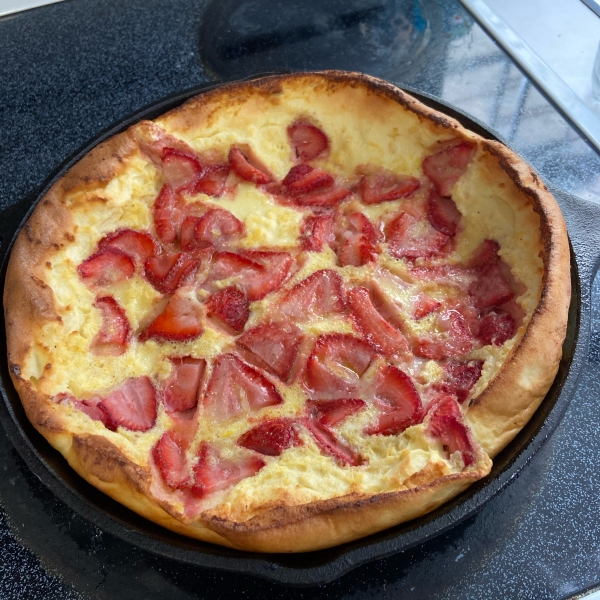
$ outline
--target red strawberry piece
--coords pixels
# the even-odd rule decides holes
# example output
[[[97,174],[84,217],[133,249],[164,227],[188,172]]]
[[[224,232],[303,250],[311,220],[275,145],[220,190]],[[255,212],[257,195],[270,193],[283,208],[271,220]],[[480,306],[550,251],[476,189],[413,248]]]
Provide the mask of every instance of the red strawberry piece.
[[[78,266],[78,273],[86,285],[92,287],[100,287],[110,285],[129,278],[132,276],[135,270],[135,265],[132,259],[125,253],[115,248],[108,248],[103,249],[89,257]]]
[[[512,316],[502,311],[498,310],[487,314],[481,320],[476,337],[485,345],[495,345],[500,346],[510,339],[516,334],[517,328],[516,324]]]
[[[131,329],[125,311],[116,301],[113,297],[107,296],[95,299],[94,307],[100,309],[102,316],[102,322],[101,329],[91,342],[90,349],[91,353],[97,356],[118,356],[122,354],[126,351]]]
[[[424,294],[418,294],[414,300],[413,317],[415,320],[419,320],[423,318],[429,314],[435,311],[443,305],[440,302]]]
[[[427,282],[434,282],[457,288],[466,294],[476,279],[476,273],[474,270],[452,265],[440,265],[442,266],[424,267],[411,267],[409,273],[417,280]]]
[[[237,240],[244,236],[245,232],[244,224],[240,221],[229,211],[222,209],[211,209],[201,217],[196,225],[194,233],[194,238],[197,244],[201,247],[208,245],[217,245],[221,243]]]
[[[333,220],[333,216],[329,214],[320,214],[318,215],[308,215],[304,220],[301,229],[301,235],[300,240],[303,250],[308,251],[321,252],[324,248],[333,238],[332,232]]]
[[[334,179],[332,176],[321,169],[312,167],[308,165],[302,164],[292,167],[282,182],[283,185],[291,196],[297,196],[311,192],[318,189],[330,188],[334,183]]]
[[[112,422],[106,410],[100,405],[101,399],[98,397],[81,401],[77,400],[71,395],[66,395],[75,407],[89,416],[93,420],[101,421],[105,427],[111,431],[115,431],[116,427]],[[65,398],[61,403],[64,402]]]
[[[215,361],[212,373],[202,402],[205,410],[215,421],[223,421],[250,412],[256,411],[266,407],[282,403],[283,399],[273,384],[255,368],[245,363],[233,354],[225,354],[219,356]]]
[[[363,202],[370,205],[389,201],[393,201],[398,199],[408,197],[418,190],[420,186],[419,180],[413,177],[404,175],[397,175],[391,171],[383,170],[377,173],[363,175],[360,182],[359,187],[360,194]]]
[[[244,293],[233,287],[223,289],[206,300],[206,307],[208,315],[217,318],[220,322],[228,327],[235,332],[240,332],[243,328],[250,314],[249,307],[249,303]]]
[[[164,341],[185,341],[197,338],[204,330],[204,312],[201,304],[188,296],[178,292],[171,297],[163,310],[149,326],[140,333],[139,338],[142,341],[153,339]]]
[[[162,156],[166,149],[174,150],[190,156],[195,156],[193,149],[185,142],[168,133],[159,126],[150,121],[142,121],[132,128],[134,135],[143,153],[158,167],[162,168]]]
[[[361,266],[377,260],[378,253],[378,248],[371,243],[364,235],[356,235],[343,241],[337,252],[339,260],[341,266]]]
[[[157,291],[166,294],[171,294],[178,288],[190,282],[195,274],[200,264],[200,260],[189,253],[178,253],[176,254],[163,254],[157,257],[152,257],[147,260],[144,265],[144,274],[146,278]]]
[[[202,176],[203,172],[203,168],[195,155],[172,148],[163,148],[161,160],[163,176],[164,181],[176,192],[192,188]]]
[[[176,242],[179,234],[179,230],[184,217],[183,208],[183,203],[179,195],[175,193],[169,185],[164,184],[152,207],[152,213],[157,234],[161,242],[168,244]]]
[[[309,417],[314,421],[326,427],[333,427],[352,415],[366,407],[365,401],[355,398],[338,398],[330,400],[308,400],[306,404]]]
[[[168,486],[172,488],[178,488],[185,487],[190,481],[190,471],[184,451],[171,436],[169,432],[165,432],[161,437],[152,450],[152,457],[160,472],[163,479]]]
[[[254,451],[267,456],[280,456],[285,449],[302,445],[303,443],[299,435],[294,420],[287,418],[280,418],[267,420],[246,432],[238,439],[237,445]]]
[[[376,309],[371,300],[368,290],[362,287],[355,287],[348,292],[347,297],[352,317],[356,327],[362,334],[378,351],[387,356],[393,356],[408,351],[408,342],[401,332],[386,321]]]
[[[255,475],[266,463],[257,456],[244,456],[228,459],[221,457],[216,449],[206,442],[202,442],[199,449],[197,462],[194,468],[194,483],[192,487],[192,493],[198,497],[203,498],[213,493],[233,486],[248,477]]]
[[[522,325],[525,316],[525,312],[521,305],[513,298],[513,299],[500,305],[494,309],[494,312],[501,313],[505,313],[511,316],[513,320],[517,329]]]
[[[483,361],[474,359],[467,361],[449,361],[443,365],[445,372],[445,377],[443,381],[433,385],[434,389],[438,390],[446,394],[455,396],[461,405],[467,398],[470,391],[480,378],[482,373]]]
[[[180,233],[180,240],[181,246],[184,251],[192,251],[198,248],[207,248],[211,245],[207,242],[200,242],[195,239],[195,235],[196,227],[201,217],[194,215],[187,215],[182,222]]]
[[[292,372],[302,338],[302,331],[292,323],[273,322],[260,325],[249,330],[236,340],[237,345],[248,350],[257,361],[253,360],[260,367],[266,369],[284,381],[288,380]]]
[[[479,270],[476,282],[471,286],[470,291],[478,308],[482,310],[502,304],[511,300],[514,296],[514,292],[511,286],[511,283],[499,264],[492,264]]]
[[[299,205],[304,206],[318,208],[331,208],[336,206],[348,197],[352,192],[347,188],[336,186],[324,190],[318,189],[312,192],[293,197],[293,202]]]
[[[272,180],[271,176],[267,173],[267,169],[254,157],[248,149],[241,150],[238,146],[230,149],[229,158],[229,165],[236,175],[242,179],[257,184],[269,184]]]
[[[262,265],[251,259],[242,255],[230,252],[223,251],[221,252],[215,252],[212,256],[212,260],[208,267],[208,273],[201,287],[209,291],[218,291],[219,287],[214,283],[225,279],[232,280],[238,288],[243,288],[243,282],[247,279],[257,276],[259,277],[263,274],[264,268]]]
[[[461,142],[448,146],[435,154],[426,157],[423,161],[423,170],[425,174],[433,183],[438,193],[443,196],[450,196],[453,186],[464,173],[475,154],[476,150],[476,144],[469,142]]]
[[[152,256],[160,254],[161,248],[153,237],[146,232],[136,231],[129,229],[120,229],[104,237],[98,244],[99,249],[109,248],[114,248],[123,252],[132,258],[136,263],[143,264],[146,259]]]
[[[421,357],[437,360],[459,357],[471,351],[473,347],[473,336],[468,325],[467,319],[458,310],[451,308],[443,311],[436,316],[436,328],[438,332],[428,334],[418,340],[414,349],[414,354]]]
[[[329,398],[337,398],[341,396],[353,397],[359,388],[361,378],[376,354],[372,346],[365,340],[346,334],[335,333],[320,335],[307,362],[305,370],[305,383],[315,396]]]
[[[439,400],[430,412],[428,424],[426,430],[431,436],[440,440],[449,456],[460,451],[465,467],[469,466],[475,462],[475,450],[467,428],[463,423],[460,414],[460,410],[454,399],[450,396],[446,396]]]
[[[453,237],[456,233],[458,225],[462,216],[454,201],[450,198],[439,195],[433,188],[430,192],[428,200],[428,215],[429,221],[434,228],[441,233]]]
[[[102,399],[98,406],[107,413],[114,427],[121,426],[133,431],[147,431],[153,427],[157,418],[156,401],[156,392],[149,378],[145,376],[129,379],[120,387]]]
[[[373,244],[378,243],[380,236],[367,216],[360,212],[353,212],[346,216],[344,231],[352,233],[355,232],[364,236],[367,240]],[[337,225],[340,225],[339,220]]]
[[[284,295],[279,306],[280,314],[298,321],[303,321],[316,316],[327,316],[344,312],[344,302],[341,276],[334,270],[326,269],[317,271],[298,283]]]
[[[377,244],[379,236],[370,220],[361,212],[353,212],[349,214],[338,213],[335,224],[335,240],[332,246],[336,250],[341,266],[360,266],[375,261],[380,250]]]
[[[263,267],[262,269],[253,273],[247,272],[243,282],[242,286],[249,300],[253,301],[262,299],[269,293],[276,290],[284,283],[290,274],[294,260],[290,253],[284,252],[245,251],[244,256]]]
[[[302,161],[310,161],[324,154],[329,149],[329,142],[325,133],[320,129],[314,125],[304,120],[297,120],[287,128],[287,133],[292,147],[297,158]]]
[[[194,194],[202,193],[214,197],[219,197],[223,195],[227,189],[226,183],[229,176],[230,169],[228,165],[207,165],[203,175],[196,183],[193,190]]]
[[[447,251],[450,237],[437,231],[426,221],[417,219],[406,213],[402,213],[387,225],[385,232],[389,245],[390,254],[395,257],[412,259],[422,257],[428,257],[444,255]]]
[[[476,268],[485,267],[492,264],[496,264],[500,260],[498,254],[500,247],[498,243],[494,240],[486,239],[475,250],[467,265],[470,268]]]
[[[329,428],[307,417],[304,421],[305,426],[314,438],[322,453],[332,457],[343,466],[358,466],[364,463],[364,459],[356,451],[346,444],[341,441]]]
[[[198,397],[198,391],[206,365],[206,360],[187,356],[185,357],[174,357],[170,359],[172,363],[172,371],[163,388],[163,399],[166,410],[170,413],[184,411],[193,408],[197,405]]]

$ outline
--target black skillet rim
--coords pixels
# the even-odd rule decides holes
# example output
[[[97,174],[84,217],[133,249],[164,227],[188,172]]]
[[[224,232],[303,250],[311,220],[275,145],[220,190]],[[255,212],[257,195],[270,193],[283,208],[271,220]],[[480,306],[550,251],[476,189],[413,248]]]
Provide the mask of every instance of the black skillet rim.
[[[326,583],[365,563],[403,551],[438,536],[477,512],[521,470],[549,437],[561,420],[575,390],[589,341],[589,291],[592,273],[582,281],[574,251],[572,251],[572,272],[573,292],[565,354],[555,383],[535,415],[512,443],[496,458],[490,475],[450,502],[424,517],[333,549],[293,555],[247,553],[192,540],[166,530],[140,517],[101,493],[75,474],[65,461],[31,425],[25,415],[9,375],[6,360],[0,364],[0,388],[4,401],[0,406],[0,419],[11,441],[28,466],[50,490],[76,512],[104,530],[153,554],[196,566],[258,576],[274,582],[295,586],[308,586]],[[56,180],[94,146],[143,118],[151,119],[179,105],[191,97],[231,82],[227,81],[198,86],[158,101],[130,115],[99,134],[57,168],[40,189],[21,202],[4,211],[6,217],[0,229],[5,241],[0,251],[2,266],[0,276],[4,282],[7,260],[14,240],[34,207]],[[502,140],[482,124],[431,95],[406,87],[404,89],[426,104],[459,120],[465,127],[487,138]],[[565,210],[573,205],[573,197],[560,190],[552,190]],[[3,315],[0,325],[0,354],[7,355]]]

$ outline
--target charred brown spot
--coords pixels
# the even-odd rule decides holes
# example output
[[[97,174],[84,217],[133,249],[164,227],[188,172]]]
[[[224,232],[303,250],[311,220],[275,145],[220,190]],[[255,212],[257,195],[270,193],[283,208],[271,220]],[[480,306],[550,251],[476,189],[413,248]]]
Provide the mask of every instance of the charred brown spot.
[[[37,286],[43,289],[48,289],[49,287],[47,284],[40,279],[32,275],[31,278]]]
[[[47,268],[52,268],[52,266],[51,262],[48,261],[45,263]]]
[[[72,233],[68,232],[64,234],[65,240],[66,238],[69,242],[73,242],[75,241],[75,237]]]
[[[17,363],[14,363],[10,364],[10,370],[15,376],[19,377],[21,373],[21,370],[20,365],[16,364]]]
[[[27,223],[24,228],[29,242],[33,242],[34,240],[32,232],[30,223]]]

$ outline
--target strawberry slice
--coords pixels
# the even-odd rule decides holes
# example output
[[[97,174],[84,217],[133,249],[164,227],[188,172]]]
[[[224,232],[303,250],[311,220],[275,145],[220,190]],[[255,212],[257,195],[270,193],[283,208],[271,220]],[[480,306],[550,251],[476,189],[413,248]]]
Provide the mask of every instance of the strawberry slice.
[[[476,336],[484,345],[493,345],[500,346],[515,335],[517,330],[517,326],[513,317],[505,312],[499,309],[491,312],[482,318]]]
[[[169,432],[165,432],[161,437],[152,450],[152,456],[158,468],[165,483],[172,488],[181,488],[186,486],[190,481],[190,471],[184,451],[171,436]]]
[[[352,415],[366,407],[365,401],[355,398],[337,398],[330,400],[307,400],[306,405],[309,416],[313,421],[327,428],[333,427]]]
[[[424,294],[418,294],[414,300],[413,317],[415,320],[419,320],[431,313],[439,309],[442,305],[440,302]]]
[[[202,304],[179,291],[171,297],[163,310],[149,326],[140,333],[139,338],[141,342],[151,339],[162,341],[188,341],[196,338],[204,332],[204,313]]]
[[[273,322],[260,325],[249,330],[236,340],[237,344],[252,353],[251,358],[258,359],[251,361],[256,363],[258,367],[264,368],[278,377],[284,382],[288,380],[292,372],[302,338],[302,331],[292,323]]]
[[[172,294],[178,288],[191,282],[200,264],[200,260],[189,253],[178,253],[176,254],[161,254],[160,256],[147,259],[144,265],[144,275],[151,285],[158,291],[164,294]]]
[[[431,436],[440,440],[449,456],[456,452],[460,452],[463,460],[464,466],[467,467],[475,462],[475,450],[468,429],[463,423],[459,407],[455,400],[450,396],[443,396],[432,409],[429,415],[429,419],[426,430]]]
[[[154,122],[148,121],[142,121],[133,127],[133,134],[142,151],[157,167],[162,168],[162,156],[166,149],[174,150],[190,156],[195,156],[194,150],[185,142],[168,133]]]
[[[220,197],[227,191],[227,187],[226,183],[229,176],[230,170],[228,165],[207,165],[201,178],[196,183],[193,189],[193,193],[196,194],[202,193],[214,197]]]
[[[199,448],[198,461],[194,467],[194,483],[191,489],[192,493],[198,497],[203,498],[215,492],[231,487],[246,478],[255,475],[266,463],[257,456],[243,456],[233,459],[226,459],[220,456],[216,448],[206,442],[202,442]]]
[[[290,274],[294,261],[293,257],[288,252],[245,251],[243,255],[262,267],[262,269],[252,274],[248,272],[242,286],[247,296],[250,301],[260,300],[273,291],[278,290],[286,280]]]
[[[168,184],[164,184],[161,189],[152,207],[152,213],[157,235],[161,242],[168,244],[176,242],[179,234],[179,230],[184,217],[183,210],[184,206],[180,196],[176,194]]]
[[[460,311],[453,308],[443,310],[437,316],[434,331],[417,340],[414,350],[416,356],[437,360],[459,357],[471,351],[474,340],[466,318]]]
[[[245,235],[245,225],[240,221],[230,212],[224,209],[211,209],[201,217],[195,227],[194,236],[195,241],[202,247],[209,245],[217,245],[226,242],[230,242],[239,239]]]
[[[476,271],[458,266],[454,265],[439,265],[441,266],[423,267],[413,267],[409,269],[410,274],[415,280],[426,282],[435,282],[446,286],[450,286],[458,289],[466,294],[476,279]]]
[[[440,256],[446,254],[449,248],[450,237],[434,229],[427,220],[417,219],[406,213],[402,213],[388,224],[385,229],[386,237],[389,243],[389,251],[394,257],[412,259],[422,257]]]
[[[479,268],[488,266],[497,263],[500,259],[497,252],[500,250],[500,245],[495,240],[486,239],[475,250],[467,265],[468,268]]]
[[[433,188],[430,192],[428,200],[428,217],[431,224],[437,231],[448,236],[455,236],[458,225],[462,216],[454,201],[450,198],[439,195]]]
[[[162,170],[164,182],[177,192],[193,188],[196,183],[202,176],[204,171],[202,166],[194,154],[175,149],[176,148],[165,147],[162,152],[161,160],[162,164]]]
[[[163,399],[166,410],[170,413],[188,410],[195,407],[198,401],[198,391],[206,366],[206,360],[187,356],[185,357],[174,357],[170,358],[172,365],[172,371],[163,388]]]
[[[301,229],[301,233],[300,242],[303,250],[308,251],[321,252],[324,248],[333,238],[332,230],[333,224],[333,216],[329,214],[318,214],[305,217]]]
[[[387,356],[396,356],[409,350],[408,342],[403,334],[384,319],[374,306],[367,289],[363,287],[355,287],[348,292],[347,298],[354,324],[360,333],[381,353]]]
[[[249,412],[253,412],[266,407],[282,403],[283,399],[273,384],[255,368],[245,363],[233,354],[225,354],[219,356],[215,361],[213,369],[202,404],[209,416],[217,421],[223,421]]]
[[[341,277],[336,271],[329,269],[317,271],[298,283],[284,295],[279,306],[281,314],[297,321],[304,321],[311,318],[328,316],[338,313],[343,313],[345,307]]]
[[[367,341],[347,334],[334,333],[320,335],[306,364],[304,378],[307,386],[312,392],[314,396],[325,398],[337,398],[341,396],[354,397],[359,388],[361,378],[377,353]]]
[[[334,185],[334,179],[332,176],[321,169],[304,164],[293,166],[281,183],[286,189],[287,193],[292,196],[296,196],[308,193],[318,189],[329,188]]]
[[[336,206],[352,194],[351,190],[338,186],[334,186],[323,190],[318,189],[311,192],[293,197],[293,202],[299,205],[314,208],[331,208]]]
[[[359,185],[359,191],[363,202],[369,205],[392,201],[410,196],[419,189],[420,185],[419,180],[411,176],[403,175],[399,175],[382,168],[380,172],[363,175]]]
[[[113,248],[123,252],[133,259],[138,264],[143,264],[149,257],[160,254],[161,248],[153,236],[146,232],[136,231],[129,229],[120,229],[102,238],[98,244],[98,249]]]
[[[361,266],[377,260],[378,253],[378,248],[371,243],[364,235],[357,235],[353,237],[346,239],[339,248],[337,253],[338,255],[340,266]]]
[[[341,214],[336,218],[335,227],[336,240],[333,246],[337,253],[341,266],[361,266],[369,262],[374,262],[380,250],[377,244],[379,237],[372,223],[363,213],[353,212],[349,214]]]
[[[79,265],[77,269],[80,276],[86,285],[90,287],[103,287],[130,278],[133,274],[135,270],[135,265],[132,259],[122,251],[115,248],[107,247],[89,257]]]
[[[62,393],[52,397],[52,401],[62,404],[71,404],[94,420],[102,422],[105,427],[114,432],[116,428],[112,422],[106,410],[100,406],[101,398],[97,397],[80,401],[70,394]]]
[[[509,279],[500,264],[491,264],[479,270],[476,282],[471,287],[469,291],[473,297],[477,307],[482,310],[500,305],[512,299],[515,295]]]
[[[156,392],[149,378],[144,376],[129,379],[119,388],[102,399],[98,406],[108,414],[110,420],[114,427],[121,426],[133,431],[147,431],[153,427],[157,418],[156,399]]]
[[[244,293],[233,287],[229,287],[224,289],[208,298],[206,302],[207,315],[214,317],[233,331],[239,333],[243,328],[250,314],[249,307],[249,303]]]
[[[101,311],[102,319],[101,329],[93,339],[90,345],[90,349],[91,353],[97,356],[117,356],[121,355],[126,351],[131,330],[125,311],[117,302],[113,297],[105,296],[96,299],[93,306]]]
[[[464,141],[446,147],[438,152],[425,158],[422,163],[423,171],[433,183],[438,193],[442,196],[450,196],[454,185],[467,169],[476,152],[476,144]]]
[[[327,427],[309,418],[305,418],[303,422],[319,447],[322,453],[332,457],[339,463],[344,466],[359,466],[365,462],[363,458],[352,448],[343,442]]]
[[[226,279],[231,284],[243,290],[245,281],[263,275],[264,267],[255,261],[247,257],[234,253],[225,251],[215,252],[212,256],[212,260],[209,266],[207,275],[201,287],[211,292],[219,291],[222,287],[215,283]]]
[[[267,419],[259,425],[245,432],[237,441],[237,445],[254,451],[267,456],[280,456],[283,450],[293,447],[304,445],[297,431],[295,421],[289,418]]]
[[[302,161],[310,161],[324,154],[329,149],[329,142],[325,133],[319,128],[305,120],[298,120],[287,127],[287,132],[289,140],[297,158]]]
[[[422,403],[418,393],[410,377],[393,365],[386,365],[378,372],[373,389],[373,396],[375,404],[380,408],[381,412],[376,423],[365,430],[367,435],[397,435],[409,427],[422,422],[424,415]]]
[[[230,151],[229,156],[229,166],[237,176],[246,181],[252,182],[256,184],[266,184],[271,183],[272,179],[267,170],[253,154],[249,148],[232,147]]]
[[[455,396],[461,404],[467,399],[470,391],[477,382],[481,376],[483,365],[483,361],[474,359],[467,361],[448,361],[443,365],[445,372],[445,376],[444,381],[434,384],[433,388],[446,394]]]

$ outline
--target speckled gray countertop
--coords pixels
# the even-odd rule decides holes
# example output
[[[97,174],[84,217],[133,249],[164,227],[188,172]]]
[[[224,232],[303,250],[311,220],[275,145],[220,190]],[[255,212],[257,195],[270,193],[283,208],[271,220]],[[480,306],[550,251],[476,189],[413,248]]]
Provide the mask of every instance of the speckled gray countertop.
[[[170,94],[227,76],[249,75],[259,71],[302,68],[355,68],[435,95],[469,113],[500,133],[547,181],[585,199],[600,203],[600,159],[456,2],[395,0],[382,4],[372,0],[332,1],[327,8],[330,30],[298,22],[320,8],[318,2],[302,2],[305,17],[295,18],[298,3],[254,0],[236,2],[224,0],[204,14],[206,2],[141,0],[71,0],[0,19],[0,209],[31,195],[57,166],[97,133],[135,111]],[[186,566],[148,554],[97,529],[53,496],[29,470],[0,430],[0,598],[105,599],[261,598],[490,598],[564,599],[600,585],[600,454],[596,449],[600,434],[600,382],[597,376],[600,360],[600,286],[595,284],[592,346],[579,388],[558,430],[515,480],[475,515],[443,536],[405,552],[359,568],[329,584],[311,589],[291,589],[245,576]],[[272,19],[262,20],[262,28],[271,27],[270,45],[238,51],[222,44],[257,27],[251,20],[266,6]],[[347,32],[360,31],[363,59],[339,49]],[[330,15],[351,5],[365,24]],[[278,38],[271,35],[282,22],[299,24]],[[379,32],[377,18],[392,28]]]

